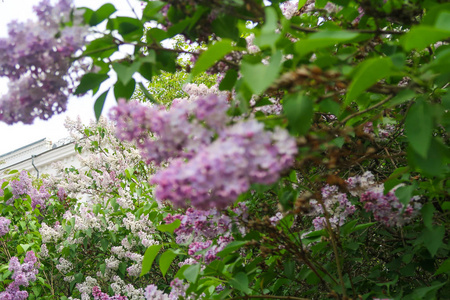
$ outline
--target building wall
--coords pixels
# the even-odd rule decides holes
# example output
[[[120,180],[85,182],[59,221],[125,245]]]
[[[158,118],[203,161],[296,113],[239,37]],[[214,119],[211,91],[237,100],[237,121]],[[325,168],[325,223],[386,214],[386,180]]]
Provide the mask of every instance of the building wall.
[[[56,175],[56,170],[51,166],[57,162],[61,162],[66,167],[75,166],[73,167],[80,168],[80,163],[75,152],[73,142],[66,140],[53,145],[45,139],[43,139],[36,142],[7,153],[0,156],[0,179],[7,177],[10,170],[28,171],[31,175],[36,176],[44,174]]]

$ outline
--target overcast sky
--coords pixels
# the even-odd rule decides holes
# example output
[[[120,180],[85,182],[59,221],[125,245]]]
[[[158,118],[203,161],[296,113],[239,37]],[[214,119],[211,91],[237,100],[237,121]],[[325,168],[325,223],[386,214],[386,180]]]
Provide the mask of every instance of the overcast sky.
[[[31,125],[24,125],[21,123],[9,126],[0,121],[0,155],[11,151],[44,138],[54,142],[68,136],[68,134],[63,125],[67,116],[75,119],[79,114],[85,124],[95,118],[93,109],[94,101],[90,93],[83,97],[70,97],[67,112],[54,116],[48,121],[37,120]],[[36,0],[2,0],[0,3],[0,37],[7,37],[7,25],[10,21],[15,19],[21,21],[34,18],[32,7],[41,1]],[[92,9],[97,9],[103,4],[107,2],[114,4],[118,11],[117,14],[125,16],[134,16],[126,0],[75,0],[76,7],[88,7]],[[112,95],[109,95],[106,101],[103,114],[116,104]],[[0,96],[7,93],[7,79],[0,77]],[[140,3],[135,0],[128,0],[139,12]],[[109,83],[110,86],[116,81],[113,79]],[[51,0],[54,4],[56,0]],[[103,84],[107,85],[108,81]]]

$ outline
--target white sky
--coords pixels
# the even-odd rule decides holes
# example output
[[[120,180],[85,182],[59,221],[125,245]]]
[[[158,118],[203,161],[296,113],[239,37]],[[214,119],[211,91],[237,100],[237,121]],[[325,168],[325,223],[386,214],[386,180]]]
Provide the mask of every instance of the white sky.
[[[44,138],[53,142],[55,142],[69,135],[63,125],[66,117],[75,119],[79,114],[84,123],[87,123],[95,118],[93,107],[95,100],[90,93],[83,97],[70,97],[68,107],[65,113],[53,116],[49,121],[35,120],[33,125],[25,125],[21,123],[10,125],[0,122],[0,155],[11,151]],[[41,1],[36,0],[2,0],[0,3],[0,37],[7,37],[7,24],[12,20],[23,21],[34,18],[32,7]],[[88,7],[92,9],[97,9],[103,4],[107,2],[112,3],[118,11],[116,14],[124,16],[132,16],[134,15],[126,0],[74,0],[76,7]],[[106,100],[102,115],[106,115],[109,109],[116,104],[111,91]],[[6,79],[0,76],[0,96],[7,93]],[[137,0],[128,0],[139,14],[141,10],[140,4]],[[102,88],[105,90],[115,82],[115,77],[103,83]],[[55,0],[51,2],[55,4]]]

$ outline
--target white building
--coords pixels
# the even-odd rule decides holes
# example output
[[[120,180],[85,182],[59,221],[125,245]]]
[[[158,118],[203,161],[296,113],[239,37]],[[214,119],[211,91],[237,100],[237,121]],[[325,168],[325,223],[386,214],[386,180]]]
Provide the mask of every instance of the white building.
[[[74,149],[74,143],[69,139],[63,139],[54,144],[46,139],[42,139],[35,142],[12,151],[2,155],[0,155],[0,179],[7,177],[10,170],[26,170],[32,175],[38,177],[43,174],[56,175],[56,171],[52,166],[52,164],[58,161],[68,167],[73,166],[78,168],[81,166]]]

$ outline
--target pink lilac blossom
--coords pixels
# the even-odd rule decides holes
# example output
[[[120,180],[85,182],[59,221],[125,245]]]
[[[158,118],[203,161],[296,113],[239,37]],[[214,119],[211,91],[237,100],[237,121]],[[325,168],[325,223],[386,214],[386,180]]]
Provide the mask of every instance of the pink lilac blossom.
[[[192,206],[204,210],[216,207],[220,209],[227,207],[242,193],[246,191],[252,183],[269,184],[276,182],[279,177],[279,173],[291,165],[297,150],[295,140],[291,138],[287,132],[278,128],[273,132],[265,131],[263,125],[255,120],[240,122],[224,130],[218,139],[202,149],[194,158],[187,162],[180,159],[173,161],[168,168],[160,171],[151,178],[151,183],[157,184],[155,194],[158,200],[169,200],[177,207],[186,207],[186,200],[190,200]]]
[[[94,286],[92,289],[92,294],[95,300],[127,300],[129,299],[125,296],[116,295],[114,296],[108,296],[108,294],[102,292],[100,288],[98,286]]]
[[[414,196],[407,205],[401,203],[395,194],[396,187],[386,194],[384,194],[384,185],[376,182],[374,175],[368,171],[362,175],[348,178],[347,182],[347,186],[351,194],[360,198],[359,201],[364,204],[364,209],[368,212],[372,212],[376,220],[382,223],[386,226],[402,226],[406,224],[419,214],[419,210],[421,209],[421,204],[418,202],[419,198]]]
[[[36,281],[36,276],[38,273],[39,264],[35,255],[33,251],[28,251],[25,258],[23,263],[21,265],[17,257],[13,257],[10,259],[9,266],[8,270],[13,273],[11,277],[14,281],[9,284],[4,292],[0,293],[0,299],[22,300],[28,298],[28,292],[24,291],[20,291],[20,286],[29,287],[29,283]]]
[[[0,217],[0,237],[5,235],[10,231],[9,226],[11,222],[11,220],[7,218],[3,217]]]
[[[177,244],[183,244],[190,242],[188,253],[191,257],[181,264],[192,264],[197,263],[203,259],[204,263],[209,263],[218,258],[217,254],[225,248],[228,244],[235,240],[231,234],[232,226],[237,224],[239,217],[246,221],[248,217],[246,204],[240,202],[238,207],[232,210],[235,216],[229,216],[215,209],[205,211],[192,208],[188,208],[185,214],[169,215],[164,219],[167,223],[171,223],[177,219],[181,221],[181,225],[175,231]],[[242,234],[246,233],[244,227],[238,227]]]
[[[49,0],[44,0],[33,8],[39,20],[22,23],[15,21],[8,24],[8,38],[0,38],[0,76],[9,77],[8,92],[0,98],[0,121],[12,124],[20,121],[26,124],[31,124],[35,118],[48,119],[54,114],[60,113],[66,110],[68,97],[74,90],[74,82],[78,79],[73,78],[75,68],[70,69],[72,65],[71,58],[74,53],[80,49],[84,43],[88,28],[81,25],[83,18],[79,11],[72,12],[72,0],[61,0],[52,7]],[[73,22],[73,27],[60,28],[61,23]]]
[[[362,194],[360,200],[364,205],[365,210],[368,212],[372,212],[376,220],[389,227],[394,226],[400,227],[410,222],[413,218],[417,216],[421,207],[421,204],[417,202],[418,198],[414,196],[411,200],[411,202],[405,205],[398,200],[393,191],[391,191],[384,195],[382,191],[376,190],[369,190]]]

